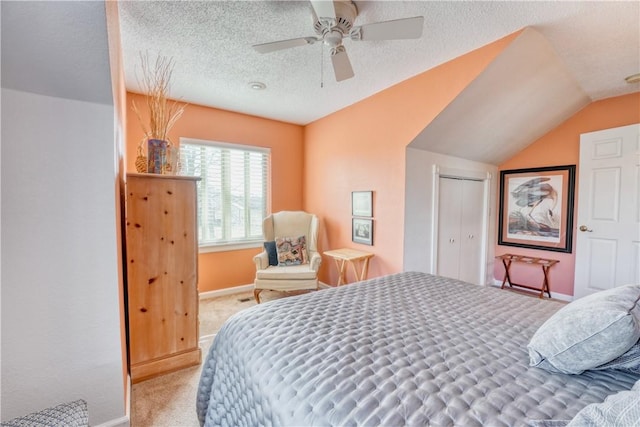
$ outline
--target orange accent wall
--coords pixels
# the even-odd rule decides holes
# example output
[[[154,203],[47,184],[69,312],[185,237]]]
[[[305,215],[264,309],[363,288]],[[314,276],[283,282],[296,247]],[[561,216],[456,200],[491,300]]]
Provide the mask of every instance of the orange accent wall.
[[[500,170],[573,164],[579,165],[580,134],[600,130],[628,125],[640,122],[640,92],[606,99],[592,103],[535,142],[499,167]],[[550,269],[550,279],[551,291],[572,296],[574,287],[575,255],[575,244],[572,253],[562,253],[496,245],[495,251],[496,255],[508,253],[558,259],[560,262]],[[542,279],[541,269],[520,264],[513,266],[510,273],[514,282],[540,284]],[[503,264],[495,263],[494,275],[496,279],[502,280],[504,272]],[[577,212],[574,212],[574,229],[573,242],[575,240]],[[576,176],[576,207],[578,196],[578,180]]]
[[[319,243],[321,251],[343,247],[351,247],[373,252],[369,270],[369,278],[402,271],[403,257],[405,162],[405,148],[470,82],[474,80],[499,53],[517,36],[518,32],[418,75],[306,126],[305,131],[305,171],[304,208],[322,218],[323,222]],[[374,194],[374,246],[354,244],[351,239],[351,191],[372,190]],[[322,281],[329,284],[337,284],[337,272],[331,259],[324,257],[320,275]]]
[[[179,136],[269,147],[272,151],[272,198],[271,211],[303,209],[317,214],[322,222],[319,241],[320,252],[346,246],[374,252],[369,269],[369,278],[402,271],[403,260],[405,148],[426,126],[518,36],[518,32],[418,75],[310,124],[305,127],[197,105],[189,105],[170,134],[170,139],[177,143]],[[499,169],[510,169],[578,163],[579,136],[582,133],[640,122],[640,93],[594,102],[502,165]],[[255,272],[251,257],[260,251],[256,249],[201,254],[199,258],[199,291],[203,292],[252,283]],[[374,194],[374,246],[356,244],[351,241],[351,191],[372,190]],[[496,245],[496,255],[507,252],[556,258],[562,261],[551,270],[552,292],[573,295],[574,254],[562,254],[546,251],[534,251]],[[141,95],[128,93],[127,147],[126,152],[127,171],[135,172],[136,147],[144,135],[131,106],[131,99],[136,99],[139,106],[145,106]],[[320,280],[331,285],[337,283],[337,273],[332,260],[324,257],[320,274]],[[497,263],[493,275],[502,279],[502,266]],[[524,269],[526,278],[539,273]],[[518,273],[514,273],[514,281],[519,281]]]
[[[183,115],[169,134],[169,139],[177,145],[180,137],[184,137],[265,147],[271,148],[271,211],[302,210],[304,135],[302,126],[196,105],[188,105]],[[261,250],[259,248],[199,254],[199,291],[204,292],[253,283],[256,269],[251,258]],[[143,120],[147,120],[148,113],[145,109],[144,97],[138,94],[128,93],[128,111],[126,149],[127,172],[134,172],[138,145],[144,136],[140,123],[130,106],[133,99],[142,111]]]

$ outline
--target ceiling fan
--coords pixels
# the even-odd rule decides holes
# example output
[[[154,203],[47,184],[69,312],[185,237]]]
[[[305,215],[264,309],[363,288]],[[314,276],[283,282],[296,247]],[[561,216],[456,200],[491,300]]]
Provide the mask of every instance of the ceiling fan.
[[[353,77],[354,73],[342,40],[347,37],[355,41],[388,40],[421,38],[423,28],[424,17],[420,16],[379,22],[357,26],[352,26],[358,13],[356,6],[351,0],[310,0],[313,11],[314,28],[317,35],[253,45],[254,49],[260,53],[266,53],[298,46],[309,45],[320,41],[329,47],[336,80],[339,82]]]

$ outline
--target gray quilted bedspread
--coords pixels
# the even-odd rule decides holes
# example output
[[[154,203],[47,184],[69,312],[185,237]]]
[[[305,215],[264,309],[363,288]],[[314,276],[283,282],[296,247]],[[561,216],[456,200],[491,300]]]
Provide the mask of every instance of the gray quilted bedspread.
[[[527,343],[539,325],[561,307],[560,303],[521,295],[493,288],[486,288],[422,273],[408,272],[262,304],[240,312],[229,319],[216,337],[204,362],[197,398],[197,410],[200,423],[209,426],[354,426],[501,426],[526,425],[530,420],[570,419],[586,404],[602,401],[609,394],[631,388],[637,377],[617,371],[588,371],[581,375],[554,374],[528,366]]]

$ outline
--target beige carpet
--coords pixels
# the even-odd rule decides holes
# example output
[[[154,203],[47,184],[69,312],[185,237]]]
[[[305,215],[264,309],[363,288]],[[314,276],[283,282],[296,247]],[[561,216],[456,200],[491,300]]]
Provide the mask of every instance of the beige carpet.
[[[194,427],[199,426],[196,413],[196,393],[201,370],[201,366],[181,370],[132,385],[131,427]],[[204,358],[215,334],[229,317],[241,310],[257,305],[251,291],[201,301],[199,310],[200,326],[200,336],[206,338],[200,345]],[[271,291],[262,291],[260,300],[264,302],[290,295]]]
[[[200,325],[200,337],[207,337],[218,332],[223,323],[234,314],[239,311],[257,304],[253,295],[253,291],[249,291],[215,298],[211,298],[200,301],[199,313]],[[265,302],[287,296],[300,294],[306,291],[286,293],[265,290],[260,293],[261,302]]]

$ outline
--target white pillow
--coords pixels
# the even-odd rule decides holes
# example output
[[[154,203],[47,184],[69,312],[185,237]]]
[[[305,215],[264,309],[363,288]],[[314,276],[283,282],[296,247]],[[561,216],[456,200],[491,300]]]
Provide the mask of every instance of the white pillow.
[[[530,364],[550,371],[571,374],[580,374],[585,370],[592,369],[609,362],[629,350],[640,338],[640,285],[625,285],[583,297],[563,307],[544,323],[536,332],[528,345]]]

